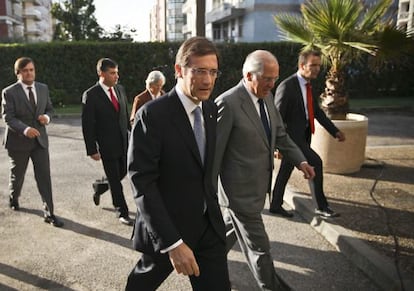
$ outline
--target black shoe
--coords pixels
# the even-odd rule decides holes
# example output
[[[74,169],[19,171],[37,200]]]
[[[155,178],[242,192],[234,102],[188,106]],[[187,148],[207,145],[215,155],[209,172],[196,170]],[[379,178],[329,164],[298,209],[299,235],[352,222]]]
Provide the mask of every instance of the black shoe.
[[[93,195],[93,200],[95,205],[98,206],[100,202],[100,195],[96,193]]]
[[[315,213],[323,218],[330,218],[339,217],[340,215],[340,214],[335,212],[331,209],[328,207],[324,208],[326,209],[315,209]]]
[[[274,214],[289,218],[293,217],[293,213],[287,212],[284,208],[280,206],[281,207],[275,208],[269,208],[269,212]]]
[[[131,226],[132,224],[133,226],[133,220],[127,215],[119,217],[119,219],[120,223]]]
[[[49,216],[45,216],[44,218],[44,222],[50,224],[55,227],[62,227],[64,225],[62,221],[58,220],[56,216],[55,215],[51,215]]]
[[[18,200],[11,197],[9,199],[9,206],[12,210],[17,211],[20,209],[19,206]]]

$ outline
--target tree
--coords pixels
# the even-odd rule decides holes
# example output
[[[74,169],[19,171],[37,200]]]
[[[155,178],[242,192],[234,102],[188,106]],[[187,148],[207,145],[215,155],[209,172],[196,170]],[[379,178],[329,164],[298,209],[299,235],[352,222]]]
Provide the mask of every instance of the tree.
[[[53,17],[58,20],[55,30],[54,39],[57,40],[70,40],[74,41],[85,40],[98,40],[103,31],[103,30],[99,25],[94,15],[95,11],[95,7],[92,0],[66,0],[61,3],[53,3],[51,12]]]
[[[325,82],[325,90],[321,96],[321,106],[331,119],[345,119],[348,111],[348,98],[345,83],[347,72],[349,65],[362,60],[364,56],[370,56],[373,71],[386,62],[402,60],[401,56],[414,48],[412,38],[403,31],[398,29],[392,19],[392,0],[380,0],[367,8],[362,1],[354,0],[309,0],[301,5],[301,15],[286,13],[282,13],[274,16],[275,22],[285,35],[287,40],[303,44],[303,49],[317,48],[321,51],[325,62],[329,67]]]
[[[116,41],[133,42],[133,37],[136,33],[136,29],[134,28],[130,28],[127,26],[122,26],[118,24],[110,31],[107,30],[103,31],[103,35],[101,39],[101,40],[110,41]]]

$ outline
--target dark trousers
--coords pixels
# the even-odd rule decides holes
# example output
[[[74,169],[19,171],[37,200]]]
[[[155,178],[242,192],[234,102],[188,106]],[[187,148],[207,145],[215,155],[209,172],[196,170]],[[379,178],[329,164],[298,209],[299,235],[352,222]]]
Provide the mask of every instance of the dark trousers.
[[[322,161],[318,154],[310,148],[310,141],[309,144],[297,144],[303,153],[307,160],[310,165],[314,167],[315,173],[315,178],[309,181],[310,190],[315,203],[318,209],[323,209],[327,207],[328,203],[323,190],[323,168]],[[295,166],[285,159],[283,157],[281,163],[273,191],[273,196],[270,208],[277,208],[282,206],[283,202],[283,198],[286,186],[289,179]]]
[[[114,159],[102,159],[104,171],[108,181],[112,198],[113,205],[119,217],[128,215],[128,209],[124,195],[123,191],[123,187],[121,181],[126,175],[127,171],[126,160],[126,156],[121,156],[120,158]]]
[[[230,290],[230,285],[228,273],[225,244],[219,237],[209,222],[203,235],[192,249],[200,270],[200,277],[190,276],[189,277],[193,290],[200,291],[226,291]],[[143,254],[134,268],[129,275],[126,287],[126,291],[134,291],[139,290],[145,291],[156,290],[169,275],[174,270],[169,258],[168,254],[155,253],[153,254]]]
[[[35,181],[43,203],[45,215],[53,215],[54,211],[52,192],[52,188],[50,172],[50,166],[49,153],[48,149],[40,146],[37,140],[33,139],[32,147],[26,151],[15,151],[8,149],[8,153],[10,164],[9,186],[10,198],[17,201],[21,193],[21,192],[29,160],[30,158],[33,164]]]

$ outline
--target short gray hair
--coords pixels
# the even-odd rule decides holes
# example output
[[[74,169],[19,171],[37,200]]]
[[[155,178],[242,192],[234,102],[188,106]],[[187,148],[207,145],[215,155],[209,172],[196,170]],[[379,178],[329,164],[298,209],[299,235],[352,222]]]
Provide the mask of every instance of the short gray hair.
[[[255,50],[248,55],[243,65],[243,76],[246,76],[248,72],[249,73],[261,76],[263,73],[264,67],[264,63],[270,61],[275,61],[277,64],[277,60],[276,58],[273,54],[268,51],[264,50]]]
[[[162,80],[162,85],[164,86],[166,82],[166,79],[163,73],[160,71],[154,70],[156,71],[152,71],[149,73],[145,82],[146,82],[146,87],[148,87],[152,84],[157,83],[161,80]]]

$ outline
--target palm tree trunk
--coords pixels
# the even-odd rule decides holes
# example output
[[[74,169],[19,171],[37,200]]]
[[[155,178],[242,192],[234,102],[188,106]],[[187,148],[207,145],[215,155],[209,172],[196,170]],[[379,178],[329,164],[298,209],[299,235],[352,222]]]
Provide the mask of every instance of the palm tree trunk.
[[[321,107],[329,118],[335,120],[345,120],[349,109],[348,98],[346,90],[345,90],[343,74],[341,72],[334,70],[330,70],[327,75],[325,85],[325,91],[320,95],[321,103]]]

